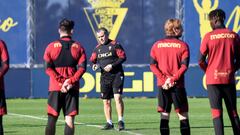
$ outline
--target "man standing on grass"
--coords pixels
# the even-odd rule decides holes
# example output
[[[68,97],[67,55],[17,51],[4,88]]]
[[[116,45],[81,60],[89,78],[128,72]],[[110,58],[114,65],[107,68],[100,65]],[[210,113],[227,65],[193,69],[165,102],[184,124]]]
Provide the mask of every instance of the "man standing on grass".
[[[101,70],[101,97],[103,100],[105,117],[107,122],[103,130],[107,130],[115,128],[112,122],[112,115],[111,98],[115,97],[114,98],[116,103],[116,108],[118,115],[118,128],[119,130],[123,130],[125,128],[124,123],[123,117],[124,109],[124,104],[122,98],[123,87],[124,79],[124,74],[122,64],[126,59],[126,56],[124,50],[121,45],[117,42],[108,38],[109,34],[106,28],[100,28],[96,33],[99,43],[94,50],[90,59],[90,60],[93,64],[93,70],[96,70],[99,66]]]
[[[188,68],[190,55],[189,52],[189,48],[187,44],[179,39],[182,35],[183,30],[180,19],[169,19],[165,22],[165,26],[164,26],[166,37],[154,43],[151,50],[150,54],[151,58],[150,68],[157,78],[158,88],[159,86],[158,101],[158,110],[161,114],[160,127],[160,133],[163,135],[169,135],[169,121],[172,103],[174,104],[176,112],[179,118],[180,122],[180,130],[182,135],[190,135],[190,128],[188,116],[188,103],[187,96],[184,84],[184,74]]]
[[[235,72],[239,69],[240,61],[240,39],[238,35],[234,32],[226,28],[224,24],[225,17],[225,13],[222,9],[217,9],[210,12],[208,17],[209,17],[211,27],[212,27],[213,31],[207,33],[203,39],[201,44],[200,51],[199,65],[206,74],[206,81],[209,99],[211,108],[214,127],[216,135],[224,135],[223,113],[222,104],[222,99],[224,99],[228,113],[232,126],[234,135],[240,135],[240,123],[237,111],[236,100]]]
[[[2,121],[3,119],[3,115],[7,114],[7,109],[5,95],[4,80],[4,76],[8,70],[9,68],[9,58],[8,51],[6,45],[4,41],[0,40],[0,56],[1,60],[0,77],[0,135],[3,135],[4,133]]]
[[[49,85],[48,110],[48,121],[45,132],[46,135],[55,135],[56,124],[61,108],[65,117],[65,123],[66,121],[64,133],[66,135],[74,135],[74,117],[78,114],[79,96],[79,81],[82,76],[86,70],[86,55],[84,49],[79,42],[72,40],[72,38],[74,23],[72,20],[64,19],[60,21],[59,28],[60,39],[53,42],[48,45],[45,51],[44,58],[46,65],[46,74],[50,76]]]

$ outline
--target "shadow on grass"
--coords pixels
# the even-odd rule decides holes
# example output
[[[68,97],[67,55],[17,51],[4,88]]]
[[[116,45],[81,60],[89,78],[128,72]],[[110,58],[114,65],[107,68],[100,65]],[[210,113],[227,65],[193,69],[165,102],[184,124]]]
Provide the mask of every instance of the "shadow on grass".
[[[190,127],[193,128],[215,128],[212,126],[192,126],[194,127]],[[224,128],[232,128],[232,126],[224,126]],[[178,128],[180,127],[176,127],[174,128]]]
[[[153,122],[148,121],[148,122],[143,121],[135,122],[137,121],[133,122],[126,122],[127,125],[131,125],[142,124],[157,124],[160,122],[155,122],[157,121]],[[101,122],[97,122],[91,123],[92,122],[88,123],[83,122],[85,126],[86,125],[105,125],[105,121]],[[113,124],[117,125],[117,122],[113,122]],[[81,124],[76,124],[79,125],[83,125]]]
[[[4,133],[11,134],[15,134],[19,132],[17,131],[11,131],[5,130]]]
[[[145,130],[157,130],[160,128],[153,128],[145,127],[147,128],[142,127],[140,128],[127,128],[124,130],[129,131]],[[211,126],[195,126],[191,127],[191,129],[212,129],[215,127]],[[170,131],[172,129],[179,129],[179,127],[170,127]],[[232,128],[232,126],[224,126],[224,128]]]
[[[16,127],[14,128],[19,127],[44,127],[47,125],[43,124],[45,125],[41,124],[41,125],[34,124],[9,124],[5,126],[10,127]]]

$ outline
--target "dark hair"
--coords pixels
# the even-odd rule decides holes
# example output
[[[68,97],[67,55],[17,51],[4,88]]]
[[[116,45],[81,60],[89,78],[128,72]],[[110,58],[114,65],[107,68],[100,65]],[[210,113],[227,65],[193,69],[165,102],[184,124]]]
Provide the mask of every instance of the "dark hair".
[[[98,33],[101,31],[105,32],[104,33],[104,35],[109,35],[109,34],[108,30],[104,27],[102,27],[98,29],[97,32]]]
[[[59,24],[59,28],[61,31],[68,32],[69,33],[74,27],[74,21],[73,21],[65,18],[61,20]]]
[[[225,12],[221,9],[214,9],[216,10],[212,10],[209,14],[208,16],[209,20],[215,20],[219,21],[223,23],[226,17]]]

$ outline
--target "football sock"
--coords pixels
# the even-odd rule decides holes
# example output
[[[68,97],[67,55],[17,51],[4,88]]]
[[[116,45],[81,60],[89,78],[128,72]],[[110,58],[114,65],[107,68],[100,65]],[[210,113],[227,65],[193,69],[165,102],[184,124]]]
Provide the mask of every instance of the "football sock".
[[[224,129],[223,124],[223,118],[221,117],[217,117],[213,119],[213,121],[215,132],[216,135],[223,135],[224,133],[224,131],[223,127]]]
[[[119,116],[118,119],[118,121],[124,121],[124,118],[121,116]]]
[[[58,118],[51,115],[48,115],[48,121],[45,131],[45,135],[55,135],[56,123],[57,119]]]
[[[233,131],[234,135],[240,135],[240,123],[238,115],[237,117],[233,117],[231,120]]]
[[[190,129],[189,120],[187,119],[183,120],[180,120],[180,130],[182,135],[190,135]]]
[[[161,119],[160,124],[160,131],[161,135],[169,135],[169,120],[165,119]]]
[[[113,120],[107,120],[107,124],[108,122],[111,126],[113,124],[112,121]]]
[[[3,129],[2,118],[4,117],[0,116],[0,135],[3,135],[4,133]]]
[[[64,134],[67,135],[74,135],[74,126],[73,128],[69,127],[66,123],[65,126]]]

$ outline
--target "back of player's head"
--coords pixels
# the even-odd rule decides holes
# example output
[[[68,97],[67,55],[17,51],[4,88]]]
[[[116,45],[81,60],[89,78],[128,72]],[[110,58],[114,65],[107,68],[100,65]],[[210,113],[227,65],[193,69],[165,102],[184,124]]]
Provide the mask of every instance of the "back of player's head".
[[[99,28],[96,32],[98,33],[102,31],[104,32],[105,33],[103,34],[108,36],[109,34],[108,30],[104,27]]]
[[[219,21],[223,23],[226,17],[225,12],[221,9],[214,9],[216,10],[212,10],[209,14],[208,16],[209,20],[214,20]]]
[[[164,28],[166,36],[176,36],[178,37],[182,35],[183,30],[181,22],[181,20],[177,19],[175,19],[171,18],[173,19],[168,19],[165,23]]]
[[[74,21],[73,21],[65,18],[61,20],[59,24],[59,29],[63,32],[70,33],[71,31],[74,27]]]

